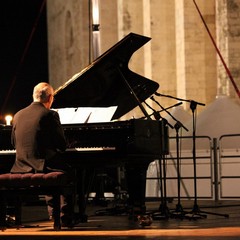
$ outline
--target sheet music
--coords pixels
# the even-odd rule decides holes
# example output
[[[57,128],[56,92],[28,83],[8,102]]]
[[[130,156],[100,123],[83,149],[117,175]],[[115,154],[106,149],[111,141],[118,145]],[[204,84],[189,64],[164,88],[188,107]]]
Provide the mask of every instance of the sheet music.
[[[110,107],[102,107],[96,108],[88,107],[70,108],[66,108],[52,109],[59,113],[61,123],[63,124],[67,124],[88,123],[93,123],[106,122],[110,122],[117,108],[117,106],[112,106]]]

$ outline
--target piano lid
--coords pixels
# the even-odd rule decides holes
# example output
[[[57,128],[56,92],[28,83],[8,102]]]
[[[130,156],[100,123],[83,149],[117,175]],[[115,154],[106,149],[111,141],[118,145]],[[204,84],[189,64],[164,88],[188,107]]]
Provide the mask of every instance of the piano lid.
[[[138,34],[130,33],[111,48],[100,56],[88,66],[75,75],[55,91],[55,100],[52,108],[83,107],[101,107],[118,106],[116,111],[112,119],[117,119],[133,109],[157,91],[159,84],[131,71],[128,67],[128,63],[133,53],[150,40],[150,38]]]

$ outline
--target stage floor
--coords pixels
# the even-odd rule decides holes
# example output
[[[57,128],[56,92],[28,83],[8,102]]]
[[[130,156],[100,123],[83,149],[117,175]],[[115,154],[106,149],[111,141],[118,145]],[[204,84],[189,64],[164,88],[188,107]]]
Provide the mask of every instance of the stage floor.
[[[103,210],[106,208],[91,203],[87,204],[88,222],[79,224],[72,229],[64,228],[60,231],[53,231],[51,221],[47,220],[47,215],[46,206],[25,206],[23,209],[23,227],[19,229],[12,227],[0,232],[0,240],[11,239],[23,240],[34,239],[45,239],[47,240],[56,239],[60,240],[65,239],[105,239],[109,240],[116,239],[120,240],[129,239],[163,239],[161,240],[170,239],[206,239],[210,240],[215,239],[222,239],[226,240],[233,239],[240,239],[240,201],[227,201],[215,202],[207,200],[198,201],[197,205],[200,211],[196,211],[193,208],[193,201],[189,201],[183,200],[180,205],[185,214],[180,216],[179,205],[178,207],[175,201],[167,204],[168,209],[175,214],[167,219],[163,216],[159,217],[154,217],[151,226],[141,226],[138,221],[130,220],[128,215],[123,212],[121,215],[117,215],[115,211],[108,215],[96,215],[96,211]],[[157,212],[160,206],[160,202],[147,202],[147,209],[150,214]],[[112,203],[110,202],[106,209],[112,208]],[[225,217],[226,213],[230,217]],[[194,214],[192,214],[192,210],[194,210]]]

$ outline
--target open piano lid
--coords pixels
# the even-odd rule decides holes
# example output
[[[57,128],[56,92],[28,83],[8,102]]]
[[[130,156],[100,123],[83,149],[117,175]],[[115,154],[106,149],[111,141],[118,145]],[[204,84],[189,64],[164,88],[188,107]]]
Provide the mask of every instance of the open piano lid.
[[[53,106],[55,108],[82,107],[101,107],[118,106],[111,120],[119,118],[140,104],[157,91],[159,84],[133,72],[128,67],[128,63],[133,53],[150,40],[150,38],[136,34],[130,33],[106,52],[100,56],[88,66],[78,73],[57,89],[54,94],[55,96],[55,100]]]

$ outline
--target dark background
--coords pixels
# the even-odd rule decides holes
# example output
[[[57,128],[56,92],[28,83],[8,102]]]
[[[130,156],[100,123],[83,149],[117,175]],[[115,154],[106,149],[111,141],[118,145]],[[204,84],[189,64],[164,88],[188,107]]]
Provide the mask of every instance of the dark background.
[[[0,63],[1,67],[0,76],[0,124],[5,122],[4,118],[6,114],[12,114],[31,103],[32,99],[32,91],[34,86],[39,82],[44,81],[48,82],[48,62],[47,39],[46,3],[46,0],[6,0],[1,2],[0,26],[1,34],[1,46]]]

